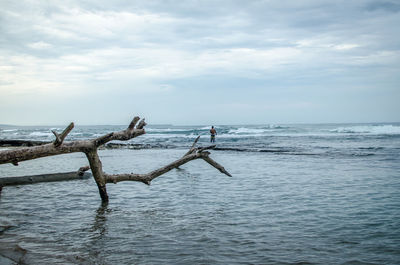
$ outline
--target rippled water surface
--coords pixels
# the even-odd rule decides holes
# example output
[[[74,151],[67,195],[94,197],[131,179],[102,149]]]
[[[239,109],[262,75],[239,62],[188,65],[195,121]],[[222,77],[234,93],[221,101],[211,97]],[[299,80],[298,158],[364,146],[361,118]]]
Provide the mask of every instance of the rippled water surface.
[[[29,264],[400,264],[400,179],[399,140],[398,136],[348,139],[347,135],[340,139],[336,137],[321,140],[318,136],[294,139],[281,138],[275,145],[280,147],[295,143],[296,152],[262,152],[212,151],[212,157],[223,165],[233,175],[232,179],[221,174],[203,161],[193,161],[154,180],[150,187],[140,183],[123,182],[107,185],[110,198],[109,205],[102,205],[93,179],[9,187],[5,187],[0,198],[0,226],[12,226],[0,234],[0,245],[15,244],[26,250],[24,261]],[[134,150],[124,149],[101,150],[100,154],[105,172],[110,173],[132,172],[145,173],[182,156],[187,151],[183,148]],[[13,176],[72,171],[88,163],[82,154],[70,154],[23,162],[20,166],[0,165],[1,176]]]

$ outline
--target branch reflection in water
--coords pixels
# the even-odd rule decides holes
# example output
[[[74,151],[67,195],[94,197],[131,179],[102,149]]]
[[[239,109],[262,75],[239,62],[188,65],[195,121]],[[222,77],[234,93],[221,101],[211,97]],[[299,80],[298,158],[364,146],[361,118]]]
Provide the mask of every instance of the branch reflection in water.
[[[106,255],[108,255],[104,251],[106,245],[108,232],[108,228],[107,217],[112,211],[108,206],[108,202],[103,202],[97,210],[95,216],[93,224],[90,229],[91,234],[89,239],[87,248],[89,253],[89,260],[97,263],[104,264]]]
[[[101,205],[96,211],[95,219],[92,227],[91,232],[98,232],[93,234],[93,239],[102,239],[105,234],[106,236],[107,232],[107,214],[111,212],[111,209],[108,208],[108,203],[106,202],[102,202]]]

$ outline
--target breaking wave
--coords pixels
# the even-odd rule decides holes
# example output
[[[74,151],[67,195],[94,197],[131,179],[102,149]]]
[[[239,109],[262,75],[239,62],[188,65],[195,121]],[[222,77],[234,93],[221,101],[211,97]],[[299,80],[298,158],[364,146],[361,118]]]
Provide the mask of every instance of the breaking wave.
[[[53,133],[49,132],[42,132],[38,131],[40,132],[33,132],[29,134],[30,136],[37,137],[49,137],[54,136]]]
[[[382,134],[400,134],[400,126],[388,125],[366,125],[364,126],[358,126],[340,127],[330,130],[330,132],[336,133],[357,134],[377,134],[375,135]]]

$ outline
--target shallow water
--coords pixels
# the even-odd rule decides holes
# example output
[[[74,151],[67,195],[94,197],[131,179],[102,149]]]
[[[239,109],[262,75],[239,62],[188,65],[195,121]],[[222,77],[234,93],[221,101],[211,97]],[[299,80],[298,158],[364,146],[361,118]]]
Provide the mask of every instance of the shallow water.
[[[28,251],[24,260],[29,264],[298,264],[400,264],[400,169],[398,156],[394,155],[398,142],[386,143],[386,137],[380,145],[385,149],[358,149],[367,146],[354,141],[348,148],[374,155],[343,155],[343,142],[337,141],[330,144],[339,151],[323,155],[305,155],[261,152],[212,151],[212,157],[223,165],[234,176],[230,179],[202,161],[193,161],[154,180],[150,187],[140,183],[125,182],[107,185],[110,198],[108,206],[102,206],[93,179],[75,181],[39,184],[4,188],[0,200],[1,223],[14,226],[0,235],[0,243],[17,244]],[[187,150],[179,149],[134,150],[120,149],[99,151],[106,173],[127,172],[147,172],[180,157]],[[1,164],[0,175],[12,176],[76,170],[87,163],[82,154],[71,154],[23,162],[19,167]],[[308,139],[298,144],[307,147],[321,144]]]

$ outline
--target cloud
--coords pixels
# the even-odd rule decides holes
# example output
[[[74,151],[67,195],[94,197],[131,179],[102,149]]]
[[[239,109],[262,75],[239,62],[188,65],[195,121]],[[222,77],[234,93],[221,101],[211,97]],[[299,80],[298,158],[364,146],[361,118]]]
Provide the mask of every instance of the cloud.
[[[372,89],[372,84],[385,83],[386,98],[393,98],[393,87],[398,87],[398,80],[395,76],[400,67],[400,38],[394,25],[400,24],[397,1],[344,1],[324,2],[311,0],[289,1],[248,1],[244,6],[242,1],[228,0],[215,2],[206,0],[198,1],[77,1],[71,0],[60,3],[29,1],[3,2],[0,12],[0,28],[3,37],[0,41],[0,91],[2,95],[2,103],[17,94],[21,97],[29,97],[32,91],[49,98],[58,95],[67,99],[97,93],[106,97],[111,94],[119,98],[129,94],[147,95],[145,102],[150,103],[153,97],[170,95],[172,101],[189,91],[200,100],[207,100],[204,92],[213,89],[229,95],[233,87],[241,87],[242,92],[235,90],[236,96],[231,98],[237,106],[252,106],[256,109],[263,109],[262,100],[252,101],[258,90],[277,90],[276,94],[267,96],[282,97],[287,88],[295,88],[309,98],[314,98],[318,86],[320,91],[328,90],[324,84],[334,87],[345,87],[350,90],[364,86]],[[297,94],[286,94],[288,106],[298,106],[309,100],[300,100]],[[309,102],[314,106],[321,106],[320,102]],[[160,113],[165,110],[155,108],[155,112]],[[337,100],[346,96],[337,94]]]
[[[40,50],[53,48],[52,47],[52,45],[48,43],[41,41],[38,42],[30,43],[28,45],[29,48]]]
[[[371,1],[371,2],[367,4],[366,9],[369,11],[378,11],[393,12],[395,13],[400,12],[400,5],[398,2],[394,1]]]
[[[339,50],[350,50],[361,46],[358,44],[340,44],[338,45],[334,45],[334,49]]]

